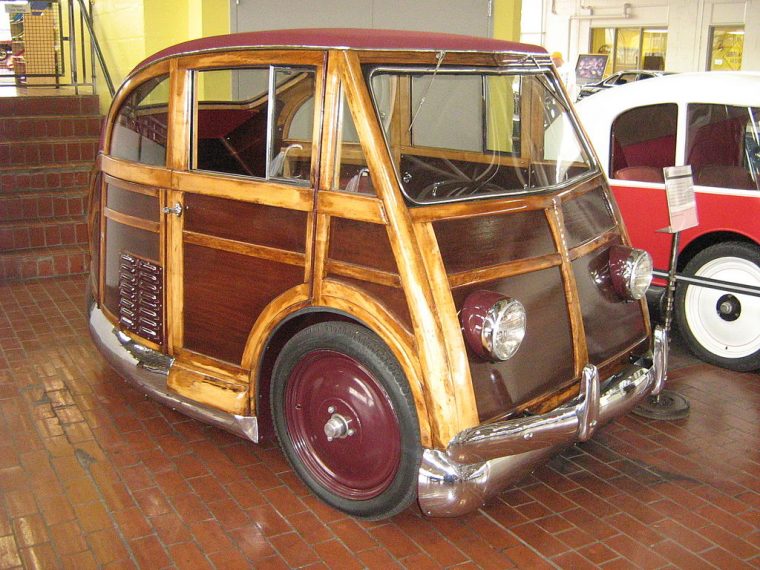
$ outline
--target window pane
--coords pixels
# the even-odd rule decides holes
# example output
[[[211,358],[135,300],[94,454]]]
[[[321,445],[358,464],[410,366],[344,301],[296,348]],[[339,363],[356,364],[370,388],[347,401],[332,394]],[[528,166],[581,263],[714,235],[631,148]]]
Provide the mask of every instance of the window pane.
[[[642,37],[642,46],[643,58],[642,69],[651,70],[665,70],[665,59],[667,48],[667,32],[664,30],[650,29],[644,29]]]
[[[130,94],[118,111],[114,125],[111,141],[110,154],[114,157],[156,166],[165,166],[168,119],[168,103],[169,87],[168,74],[150,80],[141,85]]]
[[[615,28],[592,28],[591,33],[591,41],[590,52],[593,54],[600,54],[609,55],[603,75],[606,76],[612,73],[614,56],[613,51],[615,32]]]
[[[708,70],[741,70],[744,39],[744,26],[721,26],[711,28],[711,47]]]
[[[617,39],[615,52],[614,71],[618,71],[630,69],[636,69],[640,67],[639,60],[640,55],[639,51],[641,31],[639,28],[622,28],[617,30]]]
[[[309,180],[315,85],[313,70],[271,67],[209,70],[197,71],[197,112],[194,131],[196,146],[194,168],[236,175],[282,179],[291,182],[307,184]],[[270,76],[276,94],[274,107],[270,108]]]
[[[333,190],[338,190],[369,195],[376,195],[369,172],[365,155],[359,143],[359,139],[345,95],[342,95],[337,122],[337,132],[339,137],[336,154],[336,175],[333,182]],[[392,106],[389,100],[384,100],[381,117],[389,117],[392,112]],[[389,89],[384,89],[384,95],[389,96]]]
[[[370,74],[370,85],[378,116],[384,117],[388,112],[380,108],[380,101],[396,100],[396,112],[390,121],[383,121],[389,147],[405,194],[415,204],[531,193],[559,185],[593,171],[594,167],[582,143],[582,138],[570,117],[563,96],[547,74],[501,74],[488,70],[440,70],[412,68],[408,70],[376,70]],[[543,121],[521,119],[521,109],[530,109],[543,115]],[[395,90],[395,98],[380,94],[387,89]]]
[[[735,107],[723,105],[699,104],[692,104],[688,106],[687,121],[687,164],[691,164],[694,178],[696,184],[707,186],[746,189],[758,189],[758,171],[760,164],[758,128],[760,124],[760,108]]]
[[[663,182],[662,167],[674,166],[677,123],[677,104],[661,104],[634,108],[620,115],[613,123],[611,144],[612,148],[609,171],[612,178],[650,182]]]

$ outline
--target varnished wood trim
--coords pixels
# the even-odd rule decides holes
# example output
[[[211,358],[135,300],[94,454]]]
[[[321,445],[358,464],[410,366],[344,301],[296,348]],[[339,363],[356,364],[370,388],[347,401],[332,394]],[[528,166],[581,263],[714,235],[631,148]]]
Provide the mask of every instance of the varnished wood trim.
[[[439,448],[444,448],[458,432],[480,423],[471,386],[466,390],[460,390],[459,379],[453,378],[444,338],[431,288],[416,240],[410,215],[398,188],[393,166],[378,122],[371,110],[373,106],[366,86],[358,57],[355,52],[333,51],[330,56],[339,58],[341,75],[348,103],[352,109],[359,112],[353,117],[378,196],[383,200],[389,225],[389,240],[396,259],[403,288],[410,311],[420,366],[425,383],[423,392],[424,402],[416,400],[419,415],[428,414],[433,444]]]
[[[152,166],[130,161],[115,158],[107,156],[102,156],[102,162],[103,172],[116,178],[127,181],[148,186],[169,188],[171,185],[171,171],[165,168]]]
[[[401,284],[399,275],[379,270],[334,260],[328,260],[326,264],[327,275],[336,275],[392,287],[400,288]]]
[[[258,179],[241,178],[194,171],[196,172],[173,172],[172,187],[177,190],[222,198],[227,198],[240,201],[304,211],[311,211],[313,204],[313,189]]]
[[[165,278],[166,282],[165,293],[166,302],[165,306],[168,350],[170,354],[176,354],[184,344],[184,253],[182,240],[184,220],[184,216],[164,215],[164,222],[166,236],[165,247],[166,267]],[[184,207],[184,194],[173,190],[166,193],[166,202],[173,204],[178,203]]]
[[[272,333],[287,316],[307,305],[309,301],[309,289],[308,284],[304,283],[284,292],[269,303],[257,318],[250,332],[246,342],[241,362],[241,368],[249,372],[251,376],[251,383],[255,385],[257,369],[267,343]],[[252,410],[256,404],[252,403]]]
[[[180,364],[186,367],[191,367],[215,376],[219,376],[228,380],[243,384],[249,384],[249,375],[247,370],[239,366],[204,355],[185,348],[178,350],[176,356]]]
[[[599,172],[598,174],[577,185],[574,185],[557,193],[554,198],[564,202],[572,199],[576,199],[591,191],[598,189],[602,186],[606,186],[603,176]]]
[[[385,224],[387,221],[385,210],[381,201],[376,198],[334,191],[319,191],[318,202],[317,208],[320,213],[340,217],[361,221],[380,224]]]
[[[563,230],[564,226],[562,210],[558,199],[553,208],[546,210],[546,215],[555,244],[562,258],[561,270],[563,286],[568,310],[573,343],[574,372],[576,377],[580,377],[583,368],[588,361],[588,351],[585,331],[575,277],[572,268],[566,242],[563,236]]]
[[[130,182],[125,180],[119,179],[109,175],[104,175],[104,179],[107,184],[114,185],[120,189],[149,196],[158,197],[160,192],[159,188],[148,187]]]
[[[97,212],[99,219],[99,225],[100,239],[99,243],[100,249],[99,255],[98,296],[98,304],[105,312],[105,287],[107,260],[107,245],[106,240],[107,236],[106,227],[106,219],[104,209],[107,202],[107,186],[105,182],[106,175],[104,174],[101,181],[100,188],[99,213]]]
[[[116,325],[119,328],[120,332],[134,341],[143,346],[162,353],[162,347],[158,344],[143,337],[138,335],[127,329],[122,327],[118,323],[118,319],[109,312],[108,315],[112,317]]]
[[[418,350],[415,340],[411,333],[399,324],[396,318],[377,300],[365,292],[348,285],[325,278],[323,286],[322,306],[338,310],[352,315],[377,334],[396,357],[408,381],[417,410],[422,446],[429,447],[433,445],[434,438],[429,412],[427,411],[428,399],[427,387],[423,382],[423,374],[417,354]],[[445,398],[445,393],[436,395]]]
[[[438,51],[430,49],[395,51],[388,51],[376,50],[355,50],[362,63],[395,64],[414,64],[435,66],[437,62],[436,57]],[[525,53],[491,52],[485,53],[481,52],[453,51],[447,51],[443,64],[450,65],[502,66],[521,61],[525,59]]]
[[[160,223],[150,221],[119,212],[106,207],[103,208],[105,217],[121,224],[147,231],[154,233],[160,233]]]
[[[167,382],[167,387],[177,393],[201,404],[213,407],[232,414],[241,415],[248,415],[249,409],[249,385],[225,376],[221,371],[217,370],[212,373],[197,369],[188,363],[177,360],[170,369]]]
[[[498,265],[449,275],[449,282],[452,288],[464,286],[482,282],[490,281],[541,270],[562,265],[562,259],[561,254],[553,253],[543,256],[504,263]]]
[[[189,167],[189,146],[191,129],[192,107],[192,80],[191,75],[187,70],[178,69],[177,59],[171,61],[170,95],[168,111],[169,115],[168,119],[167,164],[170,169],[184,170]]]
[[[330,229],[331,219],[329,215],[318,213],[316,219],[314,254],[314,265],[312,273],[312,296],[315,304],[321,304],[323,283],[326,273],[326,262],[328,254]]]
[[[232,51],[228,50],[217,53],[193,54],[179,58],[178,62],[181,69],[210,69],[218,68],[278,65],[301,66],[319,66],[322,62],[324,50],[311,50],[307,49],[301,50],[273,50],[268,48],[259,50],[253,49],[236,50]]]
[[[339,60],[333,57],[328,59],[326,79],[324,89],[324,111],[321,118],[322,124],[321,132],[322,138],[319,185],[320,190],[327,190],[337,187],[336,176],[336,156],[338,152],[338,141],[343,137],[337,128],[337,120],[341,94],[341,88],[339,70]]]
[[[620,237],[620,236],[616,227],[572,249],[568,252],[570,260],[573,261],[609,244]]]
[[[304,254],[261,245],[252,244],[205,234],[184,230],[183,237],[185,243],[221,250],[239,254],[297,266],[305,266],[305,256]]]
[[[524,197],[514,197],[494,198],[486,200],[425,206],[411,209],[412,219],[416,222],[429,222],[442,220],[468,218],[478,216],[485,216],[545,209],[552,206],[552,198],[548,195],[533,195]]]

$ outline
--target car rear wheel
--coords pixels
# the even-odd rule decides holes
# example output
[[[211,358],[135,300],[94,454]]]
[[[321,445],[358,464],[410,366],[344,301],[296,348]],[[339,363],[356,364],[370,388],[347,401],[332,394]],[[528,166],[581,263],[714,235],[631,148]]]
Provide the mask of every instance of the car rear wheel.
[[[371,519],[391,517],[404,509],[415,499],[421,448],[416,412],[407,382],[399,364],[377,335],[358,325],[342,322],[327,322],[311,326],[298,333],[285,345],[276,362],[271,383],[271,403],[275,429],[283,451],[296,472],[313,492],[328,504],[353,516]]]
[[[693,353],[707,362],[736,371],[750,371],[760,368],[760,298],[692,285],[678,287],[676,294],[676,320],[681,333]],[[740,242],[726,242],[706,248],[689,261],[685,269],[685,275],[703,277],[760,287],[760,248],[752,244]]]

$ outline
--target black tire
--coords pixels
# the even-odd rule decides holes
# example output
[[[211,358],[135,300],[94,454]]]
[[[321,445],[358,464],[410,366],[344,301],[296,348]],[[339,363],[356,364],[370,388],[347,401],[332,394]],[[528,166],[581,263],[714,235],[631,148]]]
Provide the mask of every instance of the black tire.
[[[760,369],[760,298],[710,289],[693,285],[678,284],[675,297],[675,318],[679,331],[692,353],[706,362],[735,371],[751,371]],[[756,286],[760,286],[760,249],[755,245],[743,242],[724,242],[704,249],[691,259],[686,266],[684,272],[687,276],[701,276]]]
[[[364,327],[344,322],[326,322],[313,325],[299,332],[283,347],[273,370],[270,399],[275,430],[283,451],[297,474],[318,497],[331,506],[355,517],[373,520],[391,517],[407,508],[416,498],[418,474],[422,451],[416,411],[407,381],[398,362],[379,337]],[[327,433],[338,433],[330,439]]]

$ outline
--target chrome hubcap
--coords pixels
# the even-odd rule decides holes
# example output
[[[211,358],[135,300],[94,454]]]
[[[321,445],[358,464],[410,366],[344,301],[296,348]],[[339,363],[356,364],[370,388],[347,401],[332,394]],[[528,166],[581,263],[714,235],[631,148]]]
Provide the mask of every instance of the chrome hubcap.
[[[351,419],[347,418],[341,414],[335,413],[335,408],[331,406],[328,410],[332,415],[324,426],[324,431],[328,442],[332,442],[335,439],[342,439],[351,436],[355,433],[353,429],[350,428]]]

